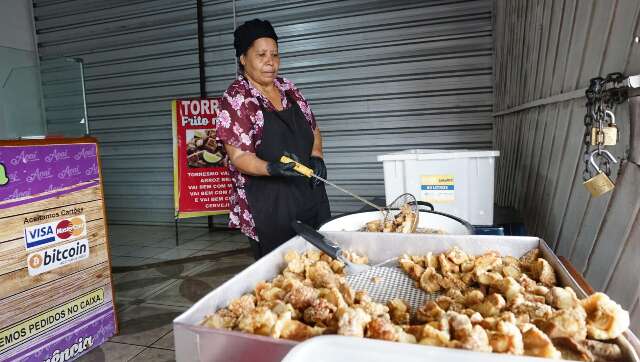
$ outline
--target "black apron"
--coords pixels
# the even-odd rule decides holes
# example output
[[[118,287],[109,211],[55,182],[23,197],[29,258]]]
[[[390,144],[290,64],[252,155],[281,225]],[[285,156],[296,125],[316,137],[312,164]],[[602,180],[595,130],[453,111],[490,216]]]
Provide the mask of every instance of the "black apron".
[[[299,220],[313,227],[317,228],[330,218],[329,201],[323,184],[312,189],[309,178],[303,177],[248,176],[248,182],[245,188],[249,205],[259,240],[259,254],[265,255],[296,235],[290,224],[293,220]],[[296,101],[286,96],[291,105],[287,110],[268,112],[259,99],[260,105],[264,118],[264,123],[262,141],[256,150],[257,157],[268,162],[279,162],[280,157],[286,152],[293,153],[299,157],[300,161],[308,167],[315,135]]]

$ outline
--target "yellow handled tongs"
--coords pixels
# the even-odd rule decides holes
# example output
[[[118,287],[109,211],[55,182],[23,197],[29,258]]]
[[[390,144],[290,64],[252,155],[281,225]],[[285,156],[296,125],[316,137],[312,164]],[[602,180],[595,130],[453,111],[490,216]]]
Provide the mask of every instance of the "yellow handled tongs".
[[[385,214],[386,209],[375,204],[335,184],[321,177],[316,175],[312,169],[286,156],[282,156],[280,159],[280,162],[286,164],[293,162],[295,165],[294,170],[302,175],[315,178],[339,190],[368,205]]]

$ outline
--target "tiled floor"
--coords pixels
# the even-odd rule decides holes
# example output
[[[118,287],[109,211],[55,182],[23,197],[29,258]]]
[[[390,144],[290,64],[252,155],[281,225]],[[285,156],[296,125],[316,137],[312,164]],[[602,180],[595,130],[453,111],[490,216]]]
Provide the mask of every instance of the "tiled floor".
[[[179,242],[176,246],[175,233],[175,228],[171,226],[109,225],[109,240],[113,267],[136,266],[168,260],[181,259],[197,254],[201,255],[203,251],[222,251],[248,247],[247,238],[237,231],[215,231],[211,232],[205,227],[179,227]]]
[[[174,361],[172,320],[205,295],[253,262],[248,250],[247,238],[236,232],[210,232],[205,228],[180,228],[180,245],[176,248],[173,228],[141,226],[110,226],[110,239],[113,264],[115,268],[114,279],[116,304],[118,311],[120,334],[96,349],[81,357],[78,361]]]

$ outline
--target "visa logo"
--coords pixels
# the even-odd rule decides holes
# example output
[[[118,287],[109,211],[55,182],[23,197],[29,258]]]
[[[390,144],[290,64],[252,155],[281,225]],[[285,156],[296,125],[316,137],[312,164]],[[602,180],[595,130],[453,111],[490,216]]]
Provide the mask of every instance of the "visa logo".
[[[53,225],[45,225],[43,226],[37,226],[33,228],[27,229],[24,231],[28,234],[25,237],[27,241],[27,249],[33,248],[38,246],[52,242],[56,239],[53,229]]]
[[[86,235],[86,220],[84,215],[75,216],[75,217],[33,226],[25,228],[25,245],[27,250],[33,249],[46,244],[68,240],[84,236]]]

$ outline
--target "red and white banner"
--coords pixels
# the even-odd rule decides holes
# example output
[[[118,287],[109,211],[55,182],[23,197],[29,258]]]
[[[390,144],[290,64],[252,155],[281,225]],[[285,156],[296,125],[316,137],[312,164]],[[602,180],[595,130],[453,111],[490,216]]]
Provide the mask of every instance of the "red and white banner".
[[[198,99],[194,100],[176,100],[172,102],[173,132],[174,186],[174,197],[176,217],[182,218],[229,213],[229,197],[232,186],[230,177],[225,164],[224,151],[222,144],[216,142],[216,119],[218,115],[218,99]]]

